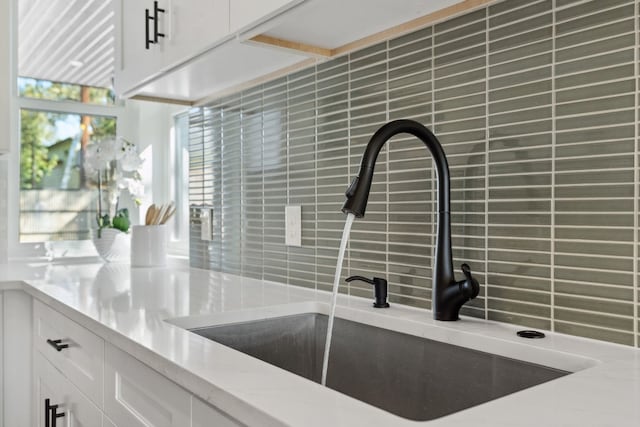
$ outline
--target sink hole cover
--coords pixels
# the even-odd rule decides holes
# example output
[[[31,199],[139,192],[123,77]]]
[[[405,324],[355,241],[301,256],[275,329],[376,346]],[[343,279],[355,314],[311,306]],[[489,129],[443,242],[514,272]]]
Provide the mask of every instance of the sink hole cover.
[[[535,339],[540,339],[545,337],[545,334],[541,332],[533,330],[522,330],[517,332],[517,335],[524,338]]]

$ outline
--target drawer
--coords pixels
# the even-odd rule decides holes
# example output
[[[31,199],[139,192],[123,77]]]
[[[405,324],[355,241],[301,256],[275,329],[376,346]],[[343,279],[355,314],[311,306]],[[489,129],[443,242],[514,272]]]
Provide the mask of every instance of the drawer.
[[[100,410],[56,369],[40,352],[36,351],[34,355],[34,392],[35,402],[34,402],[36,426],[41,427],[53,426],[66,427],[102,427],[102,414]],[[56,413],[62,416],[55,419],[55,425],[50,411],[47,411],[47,406],[57,405]],[[49,417],[48,422],[45,417]]]
[[[39,301],[34,301],[34,346],[36,350],[41,352],[62,374],[82,392],[101,408],[103,401],[104,344],[101,338]],[[58,340],[59,344],[69,346],[58,351],[48,340]]]
[[[230,418],[225,414],[220,411],[195,397],[192,397],[192,423],[191,427],[241,427],[244,425]]]
[[[191,420],[191,397],[189,393],[157,372],[112,345],[107,343],[105,347],[105,380],[104,411],[117,427],[181,427],[190,426]]]

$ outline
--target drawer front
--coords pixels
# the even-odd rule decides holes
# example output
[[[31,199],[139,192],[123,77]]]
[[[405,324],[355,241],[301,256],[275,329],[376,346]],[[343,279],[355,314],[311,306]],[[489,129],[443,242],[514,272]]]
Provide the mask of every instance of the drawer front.
[[[191,405],[190,394],[163,376],[131,356],[111,345],[106,343],[105,352],[105,392],[104,411],[116,426],[137,427],[182,427],[190,425]]]
[[[95,403],[102,408],[103,396],[104,342],[101,338],[54,310],[38,301],[34,301],[34,348],[39,351],[75,385]],[[58,341],[52,345],[48,340]],[[57,350],[53,345],[58,345],[61,349]],[[69,346],[63,349],[59,346]]]
[[[200,400],[195,397],[192,397],[192,427],[242,427],[243,425],[224,414],[215,408]]]
[[[35,399],[35,420],[38,427],[54,426],[65,427],[102,427],[102,414],[99,409],[59,372],[41,353],[36,351],[34,357],[34,367],[35,385],[34,389]],[[49,405],[59,405],[54,411],[62,416],[55,419],[55,425],[51,413],[46,410],[47,399]],[[49,422],[44,418],[49,416]]]

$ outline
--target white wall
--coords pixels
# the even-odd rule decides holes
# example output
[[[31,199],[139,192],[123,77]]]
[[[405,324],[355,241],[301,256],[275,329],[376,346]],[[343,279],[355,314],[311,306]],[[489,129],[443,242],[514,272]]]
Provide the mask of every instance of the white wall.
[[[0,151],[10,146],[11,134],[11,111],[10,107],[12,94],[12,73],[11,66],[12,62],[11,49],[11,44],[13,41],[12,14],[13,10],[11,1],[0,1]],[[0,159],[0,263],[6,262],[8,250],[7,216],[8,202],[7,186],[8,172],[7,155],[5,154]]]

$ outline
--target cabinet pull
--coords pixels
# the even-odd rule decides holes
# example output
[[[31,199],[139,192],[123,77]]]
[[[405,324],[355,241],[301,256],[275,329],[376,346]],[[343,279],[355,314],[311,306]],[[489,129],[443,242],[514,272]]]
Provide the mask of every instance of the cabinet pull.
[[[153,19],[149,14],[149,9],[145,9],[145,49],[149,51],[149,48],[150,44],[155,43],[153,40],[150,40],[149,33],[149,19]]]
[[[65,412],[57,413],[57,410],[59,406],[58,404],[54,405],[50,405],[50,400],[48,397],[45,401],[45,427],[56,427],[57,419],[65,416]]]
[[[60,339],[53,340],[51,339],[47,339],[47,343],[57,350],[59,352],[69,347],[69,345],[67,344],[62,344],[61,342],[63,341]]]
[[[154,24],[154,43],[158,43],[158,38],[160,37],[164,38],[165,34],[159,32],[158,27],[159,18],[158,14],[161,13],[165,13],[165,9],[159,8],[158,3],[158,1],[154,1],[154,18],[153,16]]]
[[[159,32],[159,13],[165,13],[165,9],[159,7],[158,1],[154,1],[154,9],[153,16],[150,16],[149,9],[145,9],[145,49],[149,50],[151,44],[157,44],[160,37],[164,38],[165,34]],[[150,34],[149,21],[153,21],[154,26],[154,30],[153,39],[150,38]]]

